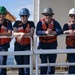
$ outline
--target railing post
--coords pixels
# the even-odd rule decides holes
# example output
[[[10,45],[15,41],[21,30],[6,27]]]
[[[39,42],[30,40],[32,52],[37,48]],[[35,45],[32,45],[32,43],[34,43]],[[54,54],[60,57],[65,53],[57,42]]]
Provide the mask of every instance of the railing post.
[[[30,75],[33,75],[33,66],[32,59],[33,61],[32,56],[33,55],[30,55]]]
[[[38,54],[35,54],[35,58],[36,64],[35,63],[36,67],[36,75],[39,75],[39,71],[38,62]],[[35,47],[37,50],[37,44],[38,40],[37,42],[38,37],[36,37],[36,47]]]
[[[30,55],[30,75],[33,75],[33,66],[32,59],[33,61],[32,57],[34,56]],[[33,42],[32,37],[28,37],[30,38],[30,49],[32,52],[32,46]]]
[[[39,75],[39,71],[38,64],[38,55],[36,53],[36,60],[35,58],[36,62],[36,75]]]

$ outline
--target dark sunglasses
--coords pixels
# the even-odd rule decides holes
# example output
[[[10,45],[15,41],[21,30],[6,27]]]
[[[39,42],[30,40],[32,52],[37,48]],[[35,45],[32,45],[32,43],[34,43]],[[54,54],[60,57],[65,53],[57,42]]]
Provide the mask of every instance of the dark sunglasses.
[[[75,15],[69,15],[70,17],[74,17],[75,19]]]
[[[20,15],[20,17],[28,17],[28,15]]]

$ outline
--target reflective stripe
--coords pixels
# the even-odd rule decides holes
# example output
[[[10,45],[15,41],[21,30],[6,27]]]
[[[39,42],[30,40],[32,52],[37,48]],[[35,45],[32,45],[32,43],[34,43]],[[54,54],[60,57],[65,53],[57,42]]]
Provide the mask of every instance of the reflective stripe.
[[[56,38],[52,38],[48,40],[46,40],[40,39],[41,42],[48,43],[54,42],[58,39]]]
[[[23,30],[23,27],[19,27],[18,30]]]
[[[2,27],[1,28],[5,30],[7,30],[7,28],[6,27],[2,25]]]

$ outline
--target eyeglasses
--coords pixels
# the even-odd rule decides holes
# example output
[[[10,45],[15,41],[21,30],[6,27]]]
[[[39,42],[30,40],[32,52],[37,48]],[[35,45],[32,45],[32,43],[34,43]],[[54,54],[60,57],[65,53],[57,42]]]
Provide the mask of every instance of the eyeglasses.
[[[28,15],[20,15],[20,17],[28,17]]]
[[[70,17],[74,17],[75,19],[75,15],[69,15]]]

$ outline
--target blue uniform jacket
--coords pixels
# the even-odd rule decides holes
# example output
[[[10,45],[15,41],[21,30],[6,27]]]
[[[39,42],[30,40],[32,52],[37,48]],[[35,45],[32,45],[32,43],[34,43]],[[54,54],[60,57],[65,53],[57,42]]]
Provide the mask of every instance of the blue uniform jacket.
[[[43,35],[47,35],[44,33],[46,32],[42,30],[42,22],[40,20],[37,24],[36,31],[36,35],[40,36]],[[61,26],[60,25],[57,21],[54,21],[54,28],[57,34],[56,36],[63,33],[62,30]],[[57,47],[57,40],[56,42],[50,43],[51,46]],[[41,44],[40,43],[42,42],[40,42],[39,41],[39,45],[43,45]]]

